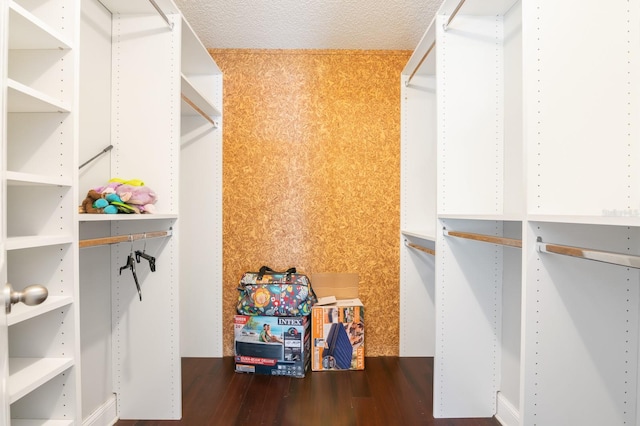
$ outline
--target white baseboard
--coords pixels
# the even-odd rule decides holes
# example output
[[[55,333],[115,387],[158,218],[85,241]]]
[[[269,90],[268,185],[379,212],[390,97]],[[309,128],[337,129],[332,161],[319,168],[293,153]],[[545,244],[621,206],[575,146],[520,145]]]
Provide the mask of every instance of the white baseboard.
[[[83,426],[113,426],[118,420],[116,399],[116,395],[114,394],[89,416],[83,420]]]
[[[511,404],[504,396],[500,391],[497,398],[497,412],[495,416],[498,421],[504,426],[519,426],[519,413],[518,409]]]

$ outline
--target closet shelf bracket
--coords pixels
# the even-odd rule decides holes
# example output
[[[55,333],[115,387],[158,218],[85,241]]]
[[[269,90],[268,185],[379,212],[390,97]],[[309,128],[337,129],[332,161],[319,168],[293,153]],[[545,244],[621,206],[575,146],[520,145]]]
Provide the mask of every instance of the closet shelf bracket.
[[[640,269],[640,256],[631,255],[620,253],[596,250],[593,249],[547,243],[543,242],[540,236],[537,239],[537,251],[545,253],[557,254],[608,263],[631,268]]]
[[[518,239],[509,238],[489,235],[473,233],[456,231],[451,231],[444,229],[444,235],[448,236],[479,241],[489,243],[518,248],[522,248],[522,241]]]

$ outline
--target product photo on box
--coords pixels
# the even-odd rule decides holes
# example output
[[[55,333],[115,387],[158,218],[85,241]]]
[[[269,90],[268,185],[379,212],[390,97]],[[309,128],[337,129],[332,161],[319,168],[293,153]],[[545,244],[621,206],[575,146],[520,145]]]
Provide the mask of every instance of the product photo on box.
[[[312,327],[312,352],[311,361],[312,371],[353,370],[364,370],[365,348],[364,343],[365,319],[363,302],[357,297],[359,277],[355,274],[322,273],[314,274],[312,278],[319,297],[319,302],[312,309],[311,317]]]
[[[310,338],[309,333],[309,316],[295,317],[283,317],[236,315],[234,321],[234,333],[235,371],[241,373],[250,373],[297,377],[304,377],[309,365]]]

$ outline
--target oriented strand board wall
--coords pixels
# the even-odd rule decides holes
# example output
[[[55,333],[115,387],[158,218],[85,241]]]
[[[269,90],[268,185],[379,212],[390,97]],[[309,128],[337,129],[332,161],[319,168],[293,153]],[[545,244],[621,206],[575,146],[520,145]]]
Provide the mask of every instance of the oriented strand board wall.
[[[211,54],[224,73],[224,169],[223,173],[224,355],[233,355],[233,318],[237,296],[237,283],[244,271],[255,270],[264,264],[279,270],[294,266],[308,275],[317,272],[357,272],[360,276],[360,294],[366,311],[366,356],[397,355],[399,350],[399,226],[400,148],[400,74],[411,52],[367,51],[342,51],[240,50],[210,49]]]

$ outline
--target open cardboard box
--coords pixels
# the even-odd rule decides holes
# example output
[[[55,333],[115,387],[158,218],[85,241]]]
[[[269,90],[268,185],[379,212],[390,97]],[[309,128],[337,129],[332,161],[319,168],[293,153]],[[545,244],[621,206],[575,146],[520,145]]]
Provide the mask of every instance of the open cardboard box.
[[[359,275],[356,273],[317,273],[311,275],[311,284],[314,291],[319,300],[317,305],[327,305],[335,303],[339,300],[357,299],[359,296]]]
[[[311,313],[312,325],[312,348],[311,365],[313,371],[348,370],[364,370],[364,326],[365,322],[364,307],[359,297],[359,275],[355,273],[319,273],[311,275],[311,285],[319,300],[314,306]]]

